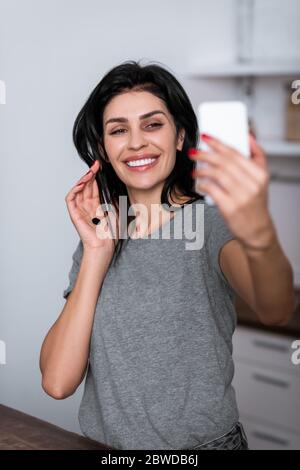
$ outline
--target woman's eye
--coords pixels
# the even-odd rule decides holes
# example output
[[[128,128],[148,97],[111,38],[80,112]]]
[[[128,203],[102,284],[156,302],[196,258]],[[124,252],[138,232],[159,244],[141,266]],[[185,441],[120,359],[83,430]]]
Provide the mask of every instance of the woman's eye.
[[[159,126],[159,127],[163,125],[160,123],[153,123],[148,126],[147,127],[151,126],[151,125],[156,127]]]
[[[156,127],[160,127],[164,124],[158,123],[153,123],[146,126],[147,127],[153,126]],[[112,132],[111,131],[111,135],[113,135],[119,133],[119,132],[124,130],[125,129],[121,128],[116,130]]]
[[[117,133],[121,130],[124,130],[122,129],[118,129],[118,130],[111,132],[110,135],[113,135]]]

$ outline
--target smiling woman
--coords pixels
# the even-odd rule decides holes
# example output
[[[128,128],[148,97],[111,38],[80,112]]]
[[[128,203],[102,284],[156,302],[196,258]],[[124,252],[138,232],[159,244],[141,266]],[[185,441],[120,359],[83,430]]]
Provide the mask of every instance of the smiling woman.
[[[234,236],[216,208],[205,204],[202,196],[194,192],[191,171],[195,164],[187,155],[187,150],[198,143],[197,119],[187,95],[175,77],[165,69],[157,65],[142,66],[131,60],[114,68],[105,75],[90,96],[76,119],[73,132],[74,142],[80,156],[91,168],[67,194],[66,201],[71,219],[80,237],[69,274],[69,283],[63,293],[66,302],[63,310],[43,342],[40,359],[43,389],[53,398],[62,399],[73,394],[86,375],[84,392],[79,411],[79,422],[84,435],[118,449],[247,449],[247,443],[239,417],[232,381],[234,368],[232,358],[232,337],[236,322],[234,291],[219,264],[221,250]],[[121,248],[120,232],[114,233],[115,237],[104,237],[110,230],[107,223],[116,221],[100,212],[104,202],[113,203],[117,222],[122,211],[120,196],[125,196],[127,205],[134,206],[136,228],[145,221],[145,233],[149,232],[149,213],[152,236],[170,230],[168,238],[128,236],[126,245]],[[153,206],[162,209],[163,220],[175,205],[179,209],[170,222],[154,223]],[[185,231],[187,224],[204,242],[186,249],[191,231]],[[184,234],[181,215],[184,215]]]
[[[187,158],[182,155],[178,157],[183,147],[185,132],[183,128],[177,134],[174,120],[164,101],[148,91],[138,91],[134,90],[122,93],[114,97],[107,105],[104,111],[104,124],[103,144],[109,157],[109,162],[118,178],[125,184],[130,203],[135,205],[141,203],[147,206],[150,214],[150,205],[161,204],[161,195],[165,182],[174,169],[174,178],[176,174],[176,159],[183,161]],[[146,109],[150,109],[149,113],[142,113]],[[120,113],[124,117],[117,117]]]
[[[128,207],[138,203],[146,204],[150,214],[150,204],[170,205],[201,198],[194,190],[191,172],[196,165],[187,157],[187,149],[198,144],[198,131],[197,120],[192,106],[186,93],[176,78],[164,68],[154,64],[143,67],[133,61],[128,61],[109,71],[93,91],[78,115],[74,124],[73,135],[74,143],[81,158],[90,165],[92,161],[99,160],[101,171],[97,172],[95,179],[98,187],[100,203],[112,204],[115,210],[119,213],[119,196],[128,197]],[[123,239],[121,236],[116,245],[116,260],[123,247]],[[147,225],[151,227],[151,219],[149,214]],[[128,223],[132,220],[129,216]]]

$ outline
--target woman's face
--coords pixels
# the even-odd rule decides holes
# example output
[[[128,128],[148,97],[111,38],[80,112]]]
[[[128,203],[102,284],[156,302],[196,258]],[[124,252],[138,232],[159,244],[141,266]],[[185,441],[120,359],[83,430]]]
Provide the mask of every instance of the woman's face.
[[[149,189],[163,182],[171,172],[175,164],[176,150],[181,150],[184,142],[184,129],[176,139],[176,129],[175,124],[163,101],[149,92],[141,91],[128,91],[113,98],[105,108],[103,118],[103,140],[105,149],[111,163],[117,175],[129,189]],[[131,156],[133,166],[129,166],[126,162]],[[144,161],[137,167],[141,156]],[[146,117],[142,116],[153,112],[153,115]]]

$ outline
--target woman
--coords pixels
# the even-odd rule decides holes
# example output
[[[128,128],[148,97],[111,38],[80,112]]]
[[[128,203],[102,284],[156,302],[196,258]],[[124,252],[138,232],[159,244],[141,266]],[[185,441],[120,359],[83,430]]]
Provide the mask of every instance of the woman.
[[[238,293],[258,315],[262,323],[282,325],[289,321],[294,306],[292,269],[279,243],[267,205],[268,173],[265,155],[251,135],[252,160],[246,160],[237,152],[213,138],[207,139],[212,151],[206,153],[196,151],[198,136],[197,120],[188,97],[176,78],[164,68],[157,65],[143,66],[130,60],[110,70],[93,91],[75,121],[73,133],[74,142],[80,156],[91,168],[68,193],[66,199],[68,211],[80,238],[73,257],[69,286],[64,290],[65,306],[43,342],[40,360],[43,389],[53,398],[62,399],[72,395],[87,373],[79,414],[80,427],[86,436],[118,449],[247,449],[247,440],[240,422],[233,387],[232,337],[236,324],[233,294]],[[186,237],[162,239],[152,236],[177,225],[182,210],[193,209],[189,214],[198,234],[203,228],[204,239],[201,249],[186,249]],[[121,228],[120,197],[126,198],[127,207],[133,208],[133,221],[127,222],[127,238]],[[199,191],[212,195],[217,206],[207,206]],[[210,165],[191,174],[196,160],[207,161]],[[157,221],[153,207],[161,209],[162,220]],[[197,175],[196,193],[192,188]],[[204,214],[204,222],[195,213]]]

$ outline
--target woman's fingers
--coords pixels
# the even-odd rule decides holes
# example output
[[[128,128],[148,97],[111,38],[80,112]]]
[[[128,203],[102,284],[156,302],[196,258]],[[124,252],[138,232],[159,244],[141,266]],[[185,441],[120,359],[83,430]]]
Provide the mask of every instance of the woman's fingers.
[[[81,177],[74,187],[70,190],[65,199],[69,209],[72,211],[78,207],[82,206],[84,198],[93,198],[95,194],[99,194],[97,184],[95,178],[97,172],[100,166],[100,163],[97,159],[90,168],[90,169],[86,174]]]
[[[95,179],[96,174],[99,169],[100,162],[97,159],[92,166],[91,166],[89,171],[78,181],[77,185],[83,183],[84,183],[83,187],[83,191],[78,193],[77,201],[75,202],[82,203],[84,198],[92,198],[93,196],[93,183]]]
[[[92,199],[93,195],[93,185],[95,181],[96,174],[93,174],[85,184],[83,190],[83,198],[88,198]]]
[[[99,191],[98,186],[96,180],[94,180],[92,186],[92,197],[94,198],[98,198],[99,200]]]
[[[252,178],[255,183],[258,180],[263,180],[264,176],[264,172],[262,168],[255,164],[252,159],[248,159],[243,156],[238,154],[234,154],[229,157],[228,154],[226,156],[217,152],[211,152],[197,151],[197,154],[189,154],[189,158],[192,160],[196,160],[223,168],[224,170],[229,171],[236,176],[237,179],[242,180],[246,177]]]
[[[249,140],[252,157],[256,164],[257,164],[262,168],[265,170],[268,170],[268,164],[265,152],[264,151],[261,146],[257,143],[256,139],[250,133],[249,138]]]
[[[93,175],[89,175],[88,179],[85,184],[83,191],[83,198],[91,199],[95,200],[95,199],[99,198],[99,194],[98,187],[96,180],[96,178],[97,170]]]
[[[92,171],[95,173],[97,173],[97,170],[98,172],[101,166],[100,162],[99,160],[95,160],[95,161],[91,167]]]
[[[78,184],[69,191],[66,196],[65,199],[69,212],[72,212],[72,210],[76,209],[77,205],[76,204],[76,199],[78,194],[82,191],[84,184],[85,183],[82,183]]]
[[[96,160],[93,165],[92,165],[87,173],[81,177],[77,183],[78,184],[80,184],[81,182],[85,182],[90,180],[89,179],[99,170],[99,162],[100,161]]]
[[[76,184],[77,185],[83,182],[85,182],[89,180],[89,179],[93,174],[93,173],[90,169],[86,174],[81,177]]]

